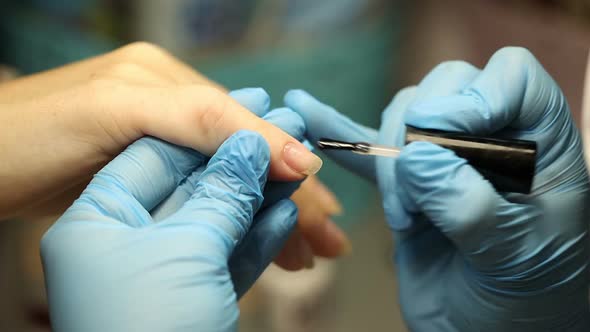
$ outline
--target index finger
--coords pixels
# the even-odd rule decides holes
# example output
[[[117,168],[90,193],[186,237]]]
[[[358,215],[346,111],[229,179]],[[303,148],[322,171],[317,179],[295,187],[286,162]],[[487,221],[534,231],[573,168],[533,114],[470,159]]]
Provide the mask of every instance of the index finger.
[[[114,104],[116,109],[128,109],[135,121],[124,121],[138,124],[133,130],[135,136],[151,135],[170,142],[195,149],[207,155],[213,155],[222,143],[235,132],[245,129],[258,132],[269,143],[271,154],[271,164],[270,175],[273,180],[295,181],[316,173],[321,167],[322,163],[321,159],[309,151],[303,144],[280,129],[261,119],[241,105],[227,94],[209,86],[201,85],[194,85],[167,87],[134,87],[126,85],[114,88],[109,84],[104,95],[109,105]]]
[[[151,222],[148,212],[157,205],[166,197],[195,169],[206,162],[206,158],[201,154],[193,150],[173,145],[147,136],[135,142],[97,173],[79,198],[66,213],[84,213],[91,210],[120,221],[130,226],[138,227]]]
[[[375,142],[377,138],[377,131],[373,129],[364,126],[355,122],[328,105],[324,104],[308,93],[302,90],[290,90],[284,97],[285,105],[299,114],[305,120],[307,137],[312,141],[316,141],[323,137],[346,141]],[[329,157],[348,169],[372,181],[375,181],[375,158],[372,156],[362,156],[351,153],[347,151],[330,151],[326,150],[325,152]]]

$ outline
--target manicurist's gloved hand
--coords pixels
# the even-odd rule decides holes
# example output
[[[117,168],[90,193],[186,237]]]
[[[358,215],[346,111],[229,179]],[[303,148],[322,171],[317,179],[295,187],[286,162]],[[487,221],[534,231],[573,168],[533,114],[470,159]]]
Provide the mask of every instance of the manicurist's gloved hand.
[[[463,62],[444,63],[436,68],[417,86],[400,91],[383,114],[380,131],[360,126],[301,91],[292,91],[285,97],[286,105],[300,113],[306,122],[309,139],[322,137],[402,146],[404,141],[404,123],[422,128],[531,140],[538,142],[536,172],[532,194],[498,193],[479,173],[452,152],[429,143],[419,142],[406,146],[397,160],[385,158],[371,159],[346,153],[330,153],[332,157],[354,171],[376,181],[382,193],[384,209],[396,243],[396,260],[402,310],[408,326],[415,331],[590,331],[588,295],[590,188],[583,158],[579,133],[572,121],[566,100],[556,83],[528,51],[518,48],[506,48],[497,52],[482,71]]]
[[[291,201],[275,197],[275,203],[261,207],[270,158],[269,147],[263,138],[254,132],[240,131],[229,138],[209,161],[200,153],[151,138],[144,138],[134,143],[97,174],[80,197],[44,236],[41,249],[53,328],[58,331],[235,331],[239,313],[237,301],[280,250],[295,222],[297,209]],[[291,191],[277,190],[288,198]]]
[[[284,182],[271,180],[265,195],[266,201],[272,200],[276,195],[278,191],[293,190],[297,184],[299,187],[290,198],[296,203],[298,209],[297,228],[290,236],[283,249],[274,262],[285,270],[296,270],[313,267],[315,256],[334,258],[351,251],[350,242],[345,234],[330,217],[341,212],[340,204],[333,194],[314,176],[309,176],[302,182],[288,184]],[[247,88],[231,91],[230,96],[243,106],[272,125],[277,127],[291,136],[299,140],[304,140],[305,126],[303,120],[298,114],[287,108],[280,108],[269,111],[270,98],[264,90],[259,88]]]

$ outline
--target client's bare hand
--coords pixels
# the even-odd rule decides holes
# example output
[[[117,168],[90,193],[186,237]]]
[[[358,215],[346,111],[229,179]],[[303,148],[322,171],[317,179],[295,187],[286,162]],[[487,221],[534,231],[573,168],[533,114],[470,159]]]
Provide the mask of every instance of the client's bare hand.
[[[294,138],[251,113],[228,96],[223,88],[176,59],[160,48],[144,43],[135,43],[106,54],[60,68],[0,85],[0,188],[0,219],[20,215],[59,213],[73,201],[97,171],[132,142],[145,135],[150,135],[209,154],[214,153],[224,140],[239,129],[255,130],[264,136],[271,148],[271,178],[277,180],[298,180],[315,173],[321,166],[321,161]],[[328,222],[329,216],[339,210],[338,202],[315,180],[307,180],[300,190],[319,198],[315,202],[326,202],[322,206],[297,199],[306,222],[300,225],[299,229],[312,229],[302,225],[323,225]],[[350,246],[340,232],[337,238],[324,231],[333,241],[332,251],[342,253]],[[319,232],[303,231],[311,248],[320,248],[325,241],[316,239]],[[323,249],[314,251],[324,256],[335,256]],[[298,264],[285,264],[292,268],[301,268]],[[287,249],[287,251],[301,251],[304,249]]]

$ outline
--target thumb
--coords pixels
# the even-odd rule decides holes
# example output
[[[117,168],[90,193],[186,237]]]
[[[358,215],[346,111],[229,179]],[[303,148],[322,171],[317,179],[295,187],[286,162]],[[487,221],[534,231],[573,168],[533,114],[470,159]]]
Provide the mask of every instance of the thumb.
[[[510,203],[497,193],[490,183],[485,179],[463,159],[459,158],[451,151],[427,142],[415,142],[403,149],[396,162],[395,173],[399,183],[396,193],[404,209],[410,215],[416,216],[423,215],[448,238],[450,239],[463,255],[483,272],[493,268],[500,262],[519,254],[519,246],[530,229],[532,218],[537,214],[532,211],[532,206]]]
[[[172,224],[197,225],[210,234],[206,239],[211,239],[216,243],[222,243],[222,248],[215,248],[226,257],[230,256],[235,246],[239,243],[250,228],[253,218],[263,201],[263,188],[266,182],[270,157],[269,147],[262,136],[250,131],[239,131],[228,139],[219,149],[211,159],[207,167],[200,176],[199,180],[191,197],[178,212],[165,219],[161,224]]]
[[[235,250],[229,262],[230,271],[236,294],[240,298],[245,294],[271,262],[273,261],[284,246],[289,236],[296,225],[297,213],[297,207],[292,201],[285,199],[274,204],[258,214],[252,228],[244,240]]]
[[[262,118],[269,111],[270,103],[270,97],[266,91],[262,88],[244,88],[242,89],[234,90],[229,93],[230,98],[231,97],[241,105],[257,116]]]
[[[323,137],[346,141],[376,142],[377,138],[377,131],[359,124],[340,113],[333,108],[324,104],[303,90],[291,90],[285,95],[284,99],[285,105],[299,114],[305,122],[307,138],[314,142]],[[325,154],[343,166],[352,171],[371,180],[375,181],[375,158],[371,156],[360,156],[346,152],[325,150]]]

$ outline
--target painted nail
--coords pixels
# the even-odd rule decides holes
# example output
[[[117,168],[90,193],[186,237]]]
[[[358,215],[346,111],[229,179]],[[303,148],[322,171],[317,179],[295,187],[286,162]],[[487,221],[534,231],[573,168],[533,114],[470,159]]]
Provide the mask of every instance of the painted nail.
[[[286,144],[283,150],[283,157],[286,163],[290,168],[299,173],[306,175],[312,175],[318,172],[322,166],[322,160],[317,156],[305,148],[304,144],[291,142]]]

